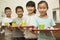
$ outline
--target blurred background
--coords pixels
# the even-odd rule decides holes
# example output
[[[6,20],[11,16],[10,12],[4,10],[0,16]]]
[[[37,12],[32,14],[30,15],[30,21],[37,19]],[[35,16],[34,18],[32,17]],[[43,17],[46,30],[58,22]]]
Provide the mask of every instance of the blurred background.
[[[26,15],[27,14],[26,5],[27,2],[31,0],[28,0],[0,0],[0,23],[3,17],[5,17],[4,10],[5,7],[10,7],[12,10],[12,17],[15,18],[17,16],[15,12],[15,7],[18,6],[22,6],[24,9],[24,15]],[[52,17],[54,19],[56,23],[56,27],[60,27],[60,0],[46,0],[44,1],[48,1],[47,2],[49,6],[49,8],[47,12],[49,17]],[[60,40],[60,32],[54,32],[54,34],[56,38],[56,40]],[[33,1],[36,3],[36,10],[37,8],[37,3],[42,0],[32,0]],[[38,14],[39,16],[38,9],[36,13],[38,17]],[[1,38],[0,40],[2,40]],[[7,40],[8,40],[8,39],[7,38]]]

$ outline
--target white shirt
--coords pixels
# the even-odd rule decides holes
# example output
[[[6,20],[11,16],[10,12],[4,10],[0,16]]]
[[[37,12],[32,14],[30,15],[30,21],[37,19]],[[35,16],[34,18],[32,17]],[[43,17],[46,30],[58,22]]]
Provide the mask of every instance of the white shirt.
[[[8,22],[9,23],[13,21],[13,18],[8,18],[6,17],[2,19],[2,25],[5,26],[5,23]]]
[[[6,17],[2,19],[2,25],[5,26],[5,24],[7,21],[9,26],[9,23],[13,21],[13,18],[8,18]],[[5,31],[5,35],[10,35],[11,33],[11,31],[6,28]]]
[[[35,26],[36,27],[37,26],[35,18],[37,17],[35,14],[31,16],[28,15],[24,18],[26,18],[26,25],[29,26]]]
[[[36,15],[32,15],[32,16],[27,15],[26,17],[25,15],[26,21],[26,25],[28,26],[32,26],[36,27],[37,25],[36,24],[36,20],[35,19]],[[37,38],[37,36],[26,29],[24,33],[25,34],[25,38]]]

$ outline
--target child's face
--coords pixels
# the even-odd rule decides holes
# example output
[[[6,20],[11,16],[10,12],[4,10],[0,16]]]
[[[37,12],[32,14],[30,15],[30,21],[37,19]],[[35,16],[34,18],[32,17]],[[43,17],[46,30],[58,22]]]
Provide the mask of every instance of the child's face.
[[[40,5],[39,3],[38,10],[40,14],[41,15],[45,15],[48,9],[46,4],[45,3],[41,3]]]
[[[34,13],[35,7],[30,7],[32,6],[28,7],[27,8],[28,13]]]
[[[7,15],[8,17],[11,16],[11,11],[12,10],[9,9],[5,10],[6,17]]]
[[[24,16],[23,15],[23,10],[19,8],[17,10],[17,15],[20,17]]]

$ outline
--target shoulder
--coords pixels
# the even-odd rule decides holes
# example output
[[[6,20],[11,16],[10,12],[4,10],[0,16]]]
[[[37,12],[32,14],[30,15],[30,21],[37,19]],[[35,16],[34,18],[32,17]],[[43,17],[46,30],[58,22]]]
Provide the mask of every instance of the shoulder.
[[[52,21],[53,20],[55,20],[53,18],[49,17],[47,18]]]

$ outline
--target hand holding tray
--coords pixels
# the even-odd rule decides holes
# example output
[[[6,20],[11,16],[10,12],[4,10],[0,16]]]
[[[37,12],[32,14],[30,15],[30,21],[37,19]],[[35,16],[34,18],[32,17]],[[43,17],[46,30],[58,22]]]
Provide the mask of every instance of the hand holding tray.
[[[60,31],[60,28],[53,28],[55,29],[50,29],[38,30],[31,30],[34,31],[41,31],[45,32],[52,31]]]

